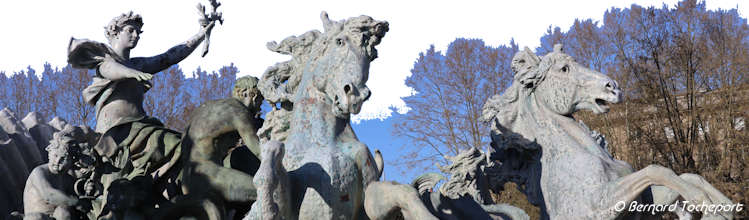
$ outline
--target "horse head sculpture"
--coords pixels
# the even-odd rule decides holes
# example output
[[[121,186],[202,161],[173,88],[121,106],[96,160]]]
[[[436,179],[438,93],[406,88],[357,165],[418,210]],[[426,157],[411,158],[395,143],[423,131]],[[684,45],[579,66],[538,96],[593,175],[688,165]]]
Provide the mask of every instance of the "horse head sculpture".
[[[622,99],[622,92],[615,81],[604,75],[596,71],[591,70],[575,62],[573,58],[562,52],[561,45],[556,45],[554,51],[543,58],[538,65],[535,72],[541,80],[535,85],[527,83],[526,88],[535,86],[534,90],[540,102],[545,104],[547,108],[561,115],[569,115],[579,110],[590,110],[597,114],[609,112],[609,103],[619,103]],[[513,60],[513,66],[517,65],[522,68],[532,63],[527,62],[523,63],[523,58]],[[532,56],[523,54],[521,57]],[[528,53],[527,50],[522,53]]]
[[[581,110],[590,110],[598,114],[608,112],[610,103],[622,102],[622,93],[616,82],[604,75],[578,64],[570,56],[563,53],[561,45],[555,45],[554,51],[542,57],[537,56],[527,49],[516,54],[512,61],[512,67],[515,73],[513,84],[501,95],[496,95],[488,100],[484,106],[482,119],[492,125],[492,146],[495,151],[491,158],[502,161],[500,178],[519,180],[525,184],[525,192],[531,202],[542,207],[544,218],[559,219],[613,219],[621,216],[636,218],[648,215],[643,213],[632,213],[616,208],[617,204],[629,205],[633,201],[641,203],[652,199],[654,204],[668,205],[678,201],[678,196],[694,204],[724,204],[732,202],[695,173],[678,175],[669,169],[655,164],[635,172],[626,162],[615,159],[600,142],[591,136],[592,131],[583,124],[574,120],[572,113]],[[731,218],[732,213],[704,213],[706,217],[718,219]],[[641,195],[645,190],[653,192],[651,198],[645,198]]]
[[[387,22],[377,21],[367,16],[361,16],[342,21],[331,21],[324,11],[321,16],[324,25],[325,33],[321,33],[316,30],[310,31],[300,36],[293,36],[285,39],[279,44],[274,42],[268,43],[268,48],[276,52],[292,55],[292,60],[272,67],[264,75],[274,79],[264,81],[264,88],[272,94],[268,100],[274,103],[283,101],[298,102],[302,99],[308,98],[311,92],[319,94],[323,100],[334,105],[333,111],[337,117],[347,118],[352,114],[357,114],[361,109],[362,103],[368,99],[371,93],[366,85],[369,75],[369,63],[377,57],[377,52],[375,48],[388,30]],[[311,81],[313,86],[314,90],[305,89],[297,90],[296,87],[303,81]],[[284,91],[278,91],[282,83]]]
[[[259,84],[261,92],[275,109],[266,115],[266,121],[258,133],[267,146],[276,146],[281,149],[273,157],[283,157],[283,163],[273,163],[277,158],[264,158],[255,180],[258,187],[258,201],[250,213],[251,217],[263,216],[267,213],[276,213],[286,219],[308,218],[321,219],[353,219],[364,218],[364,190],[370,183],[378,180],[381,173],[368,147],[357,139],[350,124],[350,115],[360,112],[362,105],[372,94],[366,84],[369,74],[369,65],[377,56],[376,46],[388,30],[388,23],[375,20],[367,16],[360,16],[341,21],[331,21],[324,11],[321,16],[325,32],[314,30],[299,36],[288,37],[280,43],[270,42],[267,47],[273,51],[293,56],[291,60],[274,65],[265,72]],[[278,211],[259,211],[271,206],[278,206]],[[288,174],[279,175],[277,170],[289,170]],[[274,202],[273,192],[281,198]]]

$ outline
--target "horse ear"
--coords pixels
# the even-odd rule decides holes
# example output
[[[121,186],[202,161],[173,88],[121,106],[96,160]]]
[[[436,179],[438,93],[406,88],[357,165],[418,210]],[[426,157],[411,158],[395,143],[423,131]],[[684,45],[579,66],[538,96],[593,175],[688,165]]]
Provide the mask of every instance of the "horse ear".
[[[540,58],[533,53],[528,47],[525,47],[524,50],[520,51],[513,57],[511,67],[515,74],[526,71],[529,69],[537,67],[539,62],[540,62]]]
[[[341,25],[334,21],[332,21],[330,20],[328,15],[327,12],[323,11],[322,11],[320,16],[323,23],[324,28],[325,32],[328,32],[335,29],[340,29],[340,27]]]
[[[322,11],[320,17],[323,23],[324,29],[326,33],[332,25],[332,21],[330,21],[329,17],[326,11]]]

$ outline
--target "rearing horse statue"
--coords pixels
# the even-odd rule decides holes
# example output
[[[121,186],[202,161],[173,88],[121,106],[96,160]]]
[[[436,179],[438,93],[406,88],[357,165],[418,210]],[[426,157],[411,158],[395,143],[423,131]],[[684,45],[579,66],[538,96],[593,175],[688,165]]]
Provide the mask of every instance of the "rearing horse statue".
[[[262,162],[254,179],[258,197],[246,219],[368,219],[364,210],[365,191],[368,185],[378,180],[381,174],[382,165],[375,161],[367,146],[358,140],[350,124],[350,115],[358,113],[371,93],[366,84],[369,74],[369,65],[377,56],[376,46],[388,30],[388,23],[375,20],[367,16],[360,16],[341,21],[331,21],[324,11],[321,16],[325,29],[324,33],[314,30],[299,36],[288,37],[280,43],[268,43],[269,50],[293,56],[290,61],[279,63],[267,69],[259,83],[259,88],[264,97],[270,102],[274,109],[266,115],[266,121],[258,133],[263,145]],[[414,200],[419,201],[414,191]]]
[[[591,110],[595,113],[606,113],[609,109],[608,103],[619,103],[622,99],[622,93],[616,82],[604,75],[578,64],[569,56],[563,53],[561,45],[555,45],[554,51],[539,58],[528,49],[518,52],[512,60],[512,67],[515,74],[513,83],[503,94],[492,97],[485,104],[482,118],[492,125],[492,146],[496,151],[493,156],[503,162],[503,171],[506,178],[523,179],[526,185],[526,193],[531,201],[541,206],[545,218],[558,219],[612,219],[623,216],[627,219],[636,219],[640,217],[655,217],[649,213],[627,212],[622,206],[629,207],[633,200],[641,204],[652,199],[652,204],[668,205],[678,201],[687,201],[691,204],[733,204],[730,200],[701,177],[694,174],[677,175],[670,169],[655,164],[636,172],[625,162],[616,159],[591,136],[591,131],[572,117],[572,113],[581,110]],[[732,219],[732,212],[703,213],[703,219]],[[646,191],[652,191],[652,197],[648,195]],[[680,215],[689,215],[689,213],[676,213]]]

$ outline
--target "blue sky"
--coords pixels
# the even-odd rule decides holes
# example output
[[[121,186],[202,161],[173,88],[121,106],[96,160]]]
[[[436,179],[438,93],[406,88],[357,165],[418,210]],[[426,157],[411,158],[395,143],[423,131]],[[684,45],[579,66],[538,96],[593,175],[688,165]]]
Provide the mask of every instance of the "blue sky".
[[[417,175],[415,172],[411,172],[404,166],[398,166],[397,164],[401,157],[402,147],[408,147],[407,142],[405,139],[392,135],[393,120],[387,119],[389,120],[368,120],[352,125],[360,141],[367,144],[373,154],[375,149],[379,149],[382,153],[383,157],[385,161],[384,178],[389,181],[395,181],[403,183],[409,183]]]

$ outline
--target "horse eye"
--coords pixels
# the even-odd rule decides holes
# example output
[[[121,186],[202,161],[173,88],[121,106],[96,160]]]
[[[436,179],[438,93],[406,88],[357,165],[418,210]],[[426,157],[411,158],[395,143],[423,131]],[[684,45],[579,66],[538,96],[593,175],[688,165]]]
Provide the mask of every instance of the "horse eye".
[[[337,40],[336,38],[336,43],[338,46],[342,46],[344,44],[343,39],[338,38]]]
[[[568,73],[568,66],[566,65],[563,67],[562,67],[561,71],[566,73],[567,71]]]

